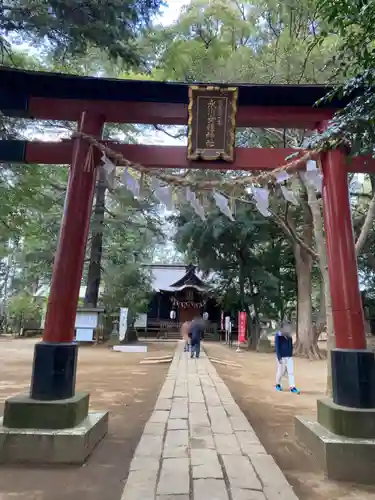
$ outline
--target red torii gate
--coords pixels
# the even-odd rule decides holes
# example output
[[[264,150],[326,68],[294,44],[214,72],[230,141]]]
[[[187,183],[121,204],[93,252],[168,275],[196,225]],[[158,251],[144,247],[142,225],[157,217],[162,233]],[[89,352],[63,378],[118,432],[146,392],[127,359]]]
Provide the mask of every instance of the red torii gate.
[[[75,318],[96,179],[96,169],[87,171],[83,167],[90,146],[84,139],[78,138],[57,143],[13,141],[0,141],[0,161],[54,164],[71,164],[68,186],[59,242],[54,264],[52,281],[42,343],[36,346],[31,387],[31,397],[50,400],[74,396],[77,348],[73,342]],[[0,108],[5,115],[38,119],[77,121],[79,131],[100,140],[105,122],[171,125],[187,124],[188,85],[145,81],[124,81],[0,69]],[[336,345],[332,355],[333,387],[333,399],[336,404],[356,408],[374,408],[373,354],[366,350],[366,343],[363,312],[359,289],[347,179],[348,172],[375,172],[375,162],[359,158],[347,162],[344,152],[334,150],[321,155],[324,178],[323,196],[326,239]],[[314,106],[315,102],[326,94],[328,88],[321,86],[240,85],[236,123],[238,127],[263,127],[316,129],[324,127],[335,111],[345,105],[344,101],[333,100],[319,107]],[[107,144],[132,161],[154,168],[219,168],[245,170],[273,169],[284,162],[293,149],[260,149],[242,148],[235,151],[234,165],[203,162],[194,164],[186,160],[186,147]],[[63,377],[51,367],[57,358],[65,368]]]

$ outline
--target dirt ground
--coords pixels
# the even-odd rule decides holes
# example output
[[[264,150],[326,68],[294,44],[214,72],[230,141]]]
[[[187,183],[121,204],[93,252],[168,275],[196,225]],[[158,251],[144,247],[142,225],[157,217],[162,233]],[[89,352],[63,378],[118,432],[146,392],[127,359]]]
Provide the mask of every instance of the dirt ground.
[[[375,488],[366,487],[360,488],[344,483],[336,483],[327,479],[311,455],[296,444],[294,437],[294,415],[316,415],[316,399],[325,395],[326,361],[311,361],[304,359],[295,359],[296,382],[301,391],[299,396],[287,392],[277,393],[274,388],[276,363],[274,354],[265,354],[250,352],[235,353],[235,348],[230,349],[224,345],[205,343],[205,348],[208,355],[221,360],[230,360],[240,364],[241,368],[215,364],[216,369],[227,385],[236,401],[254,428],[266,451],[273,456],[295,490],[300,500],[369,500],[375,498]]]
[[[96,410],[109,410],[110,414],[109,432],[83,467],[44,468],[36,467],[10,467],[0,466],[0,500],[119,500],[128,471],[129,464],[146,422],[152,411],[170,364],[148,365],[140,365],[139,361],[148,356],[163,356],[172,353],[175,348],[175,343],[171,342],[149,343],[148,354],[111,352],[107,347],[81,347],[79,354],[79,365],[77,377],[77,390],[89,391],[91,396],[90,407]],[[9,396],[29,390],[34,341],[25,339],[15,340],[0,339],[0,410],[2,415],[4,400]]]

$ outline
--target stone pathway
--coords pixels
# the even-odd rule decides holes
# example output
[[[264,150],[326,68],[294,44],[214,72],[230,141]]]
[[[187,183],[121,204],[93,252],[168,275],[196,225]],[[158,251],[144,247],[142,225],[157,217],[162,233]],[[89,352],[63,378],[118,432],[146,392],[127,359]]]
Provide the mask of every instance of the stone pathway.
[[[283,474],[271,456],[267,454],[245,416],[235,402],[226,386],[203,351],[199,360],[190,358],[179,343],[174,358],[152,414],[146,426],[133,458],[121,500],[298,500]]]

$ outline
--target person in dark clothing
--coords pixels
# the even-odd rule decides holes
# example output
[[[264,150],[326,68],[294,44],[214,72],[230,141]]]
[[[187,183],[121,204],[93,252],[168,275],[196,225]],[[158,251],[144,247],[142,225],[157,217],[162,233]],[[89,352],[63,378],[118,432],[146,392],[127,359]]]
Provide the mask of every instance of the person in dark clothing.
[[[200,345],[201,341],[204,337],[204,322],[200,317],[196,317],[192,322],[190,326],[189,335],[191,342],[190,341],[191,349],[191,358],[195,357],[199,359],[200,351]]]
[[[276,333],[275,340],[275,348],[277,359],[276,388],[277,391],[282,391],[281,380],[286,371],[288,376],[290,392],[298,394],[301,392],[295,387],[294,374],[293,351],[293,343],[290,329],[290,325],[284,324],[279,332]]]

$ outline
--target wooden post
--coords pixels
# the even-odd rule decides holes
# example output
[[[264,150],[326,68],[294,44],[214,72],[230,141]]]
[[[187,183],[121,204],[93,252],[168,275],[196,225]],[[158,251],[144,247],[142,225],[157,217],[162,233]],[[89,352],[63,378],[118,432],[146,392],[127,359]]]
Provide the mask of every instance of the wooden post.
[[[77,346],[73,342],[76,313],[85,255],[94,192],[97,175],[96,167],[100,157],[97,151],[91,151],[88,143],[82,139],[76,139],[67,190],[58,246],[55,257],[51,287],[49,296],[43,337],[43,341],[35,346],[31,391],[31,398],[48,400],[69,398],[73,396],[75,391],[75,379],[77,355]],[[83,112],[79,126],[79,131],[101,138],[105,117]]]
[[[372,373],[374,365],[374,357],[372,352],[366,350],[366,342],[363,312],[359,288],[357,266],[347,179],[347,168],[345,155],[339,150],[334,150],[322,155],[322,164],[324,176],[323,197],[327,255],[332,304],[333,319],[336,342],[336,349],[332,350],[332,366],[333,398],[335,403],[345,406],[360,408],[367,408],[374,407],[374,383]]]

